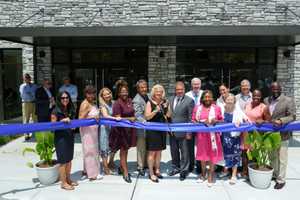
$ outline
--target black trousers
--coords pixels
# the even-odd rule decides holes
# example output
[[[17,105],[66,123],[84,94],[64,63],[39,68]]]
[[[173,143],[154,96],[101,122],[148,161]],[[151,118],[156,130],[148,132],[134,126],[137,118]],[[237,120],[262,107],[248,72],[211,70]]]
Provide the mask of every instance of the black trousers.
[[[179,170],[181,174],[182,173],[188,174],[189,170],[190,162],[189,152],[188,145],[188,140],[184,137],[176,137],[172,135],[170,135],[170,148],[172,160],[172,168],[176,170]]]

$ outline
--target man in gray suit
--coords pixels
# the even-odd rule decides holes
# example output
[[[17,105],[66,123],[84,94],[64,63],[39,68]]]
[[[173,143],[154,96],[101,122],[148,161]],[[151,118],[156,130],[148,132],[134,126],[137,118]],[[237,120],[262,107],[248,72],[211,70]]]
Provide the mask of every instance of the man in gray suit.
[[[184,181],[189,172],[190,161],[189,154],[188,139],[191,139],[191,133],[183,132],[175,132],[170,134],[170,146],[172,161],[172,170],[167,175],[173,176],[178,173],[180,173],[180,180]],[[182,123],[191,122],[192,112],[194,105],[194,100],[185,94],[185,86],[183,82],[177,81],[175,87],[175,96],[170,98],[170,103],[171,117],[172,123]]]
[[[288,97],[281,93],[281,85],[277,82],[273,82],[271,86],[271,94],[272,96],[265,98],[264,102],[268,107],[271,115],[271,119],[273,124],[278,127],[293,121],[295,120],[295,107],[294,102],[292,98]],[[272,166],[274,169],[274,176],[276,179],[276,183],[273,189],[282,189],[285,185],[286,171],[287,167],[288,153],[289,137],[290,139],[291,132],[280,132],[281,136],[281,145],[279,149],[273,152],[272,159]]]
[[[147,92],[148,92],[148,86],[146,81],[144,80],[140,80],[136,83],[137,93],[133,100],[133,104],[135,112],[135,116],[138,122],[145,122],[144,114],[145,106],[147,102],[149,99]],[[137,129],[137,169],[139,173],[139,175],[144,176],[145,174],[145,169],[147,160],[146,157],[146,153],[145,134],[145,130],[141,129]]]

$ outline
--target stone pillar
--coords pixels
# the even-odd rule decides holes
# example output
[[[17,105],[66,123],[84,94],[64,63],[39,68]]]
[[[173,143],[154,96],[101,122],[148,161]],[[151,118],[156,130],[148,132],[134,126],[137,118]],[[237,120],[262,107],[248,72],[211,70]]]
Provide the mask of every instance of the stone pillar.
[[[37,79],[36,79],[38,84],[42,84],[44,78],[46,78],[52,80],[52,64],[51,47],[36,47],[36,53],[35,51],[36,57],[36,71]]]
[[[296,116],[298,121],[300,118],[300,86],[299,88],[300,82],[300,45],[297,45],[293,47],[292,46],[286,47],[278,47],[277,56],[277,81],[281,83],[283,91],[284,94],[293,98],[295,102],[296,110]]]
[[[149,88],[151,89],[152,85],[159,84],[163,85],[166,91],[166,96],[168,97],[174,94],[174,87],[176,79],[176,46],[149,46],[148,57],[148,70]]]

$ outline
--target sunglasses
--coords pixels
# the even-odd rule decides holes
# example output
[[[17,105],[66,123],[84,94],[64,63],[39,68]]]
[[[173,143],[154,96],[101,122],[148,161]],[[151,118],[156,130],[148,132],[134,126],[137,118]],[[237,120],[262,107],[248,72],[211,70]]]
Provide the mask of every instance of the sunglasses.
[[[60,98],[61,100],[65,99],[69,99],[69,97],[62,97]]]

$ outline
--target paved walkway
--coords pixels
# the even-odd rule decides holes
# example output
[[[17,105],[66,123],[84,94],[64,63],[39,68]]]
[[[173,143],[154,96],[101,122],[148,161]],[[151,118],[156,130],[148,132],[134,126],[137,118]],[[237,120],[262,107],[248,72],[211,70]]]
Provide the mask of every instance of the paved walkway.
[[[89,200],[97,199],[110,200],[174,200],[178,199],[182,200],[197,199],[208,200],[206,199],[227,200],[278,200],[285,199],[296,200],[300,199],[300,138],[291,140],[289,152],[289,162],[287,174],[288,179],[286,187],[280,191],[273,190],[274,181],[269,189],[265,190],[254,189],[249,183],[243,180],[238,180],[237,184],[233,186],[229,185],[228,181],[216,179],[216,185],[209,189],[204,182],[203,184],[196,183],[196,175],[192,174],[183,182],[179,181],[179,177],[166,177],[166,170],[170,163],[169,149],[163,152],[163,161],[162,165],[165,178],[158,183],[152,183],[146,178],[137,177],[135,170],[136,161],[136,153],[135,148],[131,149],[129,153],[129,166],[134,178],[132,184],[125,183],[121,177],[116,175],[105,176],[102,180],[98,180],[94,182],[90,182],[87,180],[81,180],[80,175],[82,168],[82,161],[81,144],[76,142],[75,151],[75,157],[73,163],[72,175],[74,179],[78,180],[80,185],[73,191],[64,191],[59,188],[59,183],[49,186],[44,186],[40,185],[36,177],[35,170],[27,167],[25,162],[32,161],[38,161],[37,156],[28,154],[25,158],[22,155],[22,148],[29,146],[33,146],[34,142],[24,142],[24,138],[20,138],[0,148],[0,199],[40,200],[54,200],[58,199],[65,200],[76,200],[80,199]],[[117,161],[119,156],[116,156]]]

